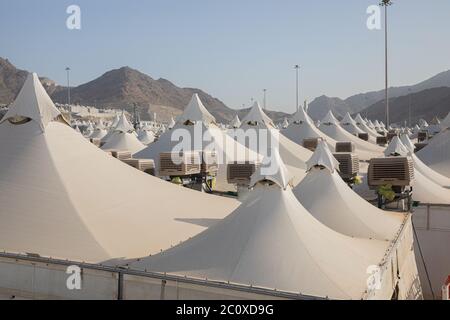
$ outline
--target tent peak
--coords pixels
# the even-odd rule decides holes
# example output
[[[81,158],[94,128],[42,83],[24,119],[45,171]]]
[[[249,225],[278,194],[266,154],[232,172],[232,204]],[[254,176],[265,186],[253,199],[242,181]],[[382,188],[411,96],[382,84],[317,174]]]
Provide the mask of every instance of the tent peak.
[[[178,119],[178,123],[194,122],[192,123],[199,122],[203,122],[207,124],[215,123],[216,121],[213,115],[211,115],[202,102],[199,97],[197,93],[194,93],[189,103],[185,109],[182,115]]]
[[[24,84],[15,100],[10,106],[8,111],[0,122],[1,123],[9,119],[19,118],[18,117],[30,119],[38,123],[42,131],[44,131],[48,123],[58,118],[64,123],[68,124],[64,119],[60,111],[56,107],[42,85],[37,74],[35,73],[29,73]]]
[[[325,167],[333,173],[339,167],[339,163],[333,155],[330,150],[326,142],[322,138],[318,142],[317,148],[309,160],[306,162],[308,171],[317,166],[321,167]]]

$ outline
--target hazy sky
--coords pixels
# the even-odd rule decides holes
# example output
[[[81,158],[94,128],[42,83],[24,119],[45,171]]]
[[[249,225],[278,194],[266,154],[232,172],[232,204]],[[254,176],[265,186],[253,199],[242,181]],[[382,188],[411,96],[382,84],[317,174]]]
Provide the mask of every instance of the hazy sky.
[[[312,99],[323,94],[345,98],[351,94],[384,88],[384,62],[383,30],[369,31],[366,26],[366,8],[380,0],[318,0],[314,1],[294,0],[289,1],[261,0],[128,0],[71,0],[0,0],[0,56],[7,58],[19,68],[37,72],[62,84],[66,83],[64,70],[67,64],[72,68],[71,76],[73,84],[77,85],[91,80],[111,69],[127,65],[148,74],[154,78],[164,77],[179,86],[200,88],[236,108],[249,103],[251,97],[262,101],[262,88],[268,88],[268,104],[270,108],[291,112],[295,110],[295,77],[294,64],[301,64],[301,99]],[[391,85],[402,85],[416,83],[444,70],[450,69],[450,1],[394,0],[395,5],[390,8],[390,37]],[[66,7],[74,3],[81,7],[81,30],[67,30],[66,25]]]

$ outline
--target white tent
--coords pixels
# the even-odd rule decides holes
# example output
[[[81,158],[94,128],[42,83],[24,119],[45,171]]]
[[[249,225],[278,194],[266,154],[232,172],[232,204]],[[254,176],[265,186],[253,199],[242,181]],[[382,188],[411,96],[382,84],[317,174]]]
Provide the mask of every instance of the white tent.
[[[174,119],[173,118],[172,116],[171,119],[168,125],[168,128],[171,129],[175,126],[176,123]]]
[[[337,172],[338,164],[325,143],[321,141],[313,156],[308,163],[308,174],[302,181],[293,191],[295,195],[300,202],[314,217],[327,226],[336,231],[353,237],[372,238],[383,240],[395,240],[404,224],[408,222],[410,216],[399,213],[385,212],[375,207],[363,199],[351,189],[347,185],[341,178]]]
[[[446,176],[450,178],[450,128],[448,128],[443,130],[437,135],[431,139],[428,145],[417,153],[417,155],[422,161],[433,169],[441,174]]]
[[[138,139],[132,126],[128,121],[124,113],[123,112],[120,118],[112,133],[108,138],[105,143],[101,148],[103,150],[118,150],[129,151],[133,154],[142,150],[145,148],[145,145]]]
[[[241,122],[237,114],[236,114],[232,121],[229,123],[229,127],[231,128],[235,128],[235,129],[240,127],[241,126]]]
[[[383,149],[375,145],[365,141],[351,134],[342,128],[338,121],[330,110],[325,117],[321,122],[321,124],[319,128],[323,133],[340,142],[353,142],[356,148],[356,152],[362,160],[368,160],[372,158],[376,157],[382,154]]]
[[[252,143],[245,141],[247,147],[258,153],[266,155],[270,155],[274,146],[278,149],[282,159],[290,172],[294,177],[293,181],[294,185],[298,184],[304,176],[306,172],[306,161],[311,157],[312,152],[309,150],[287,138],[276,129],[273,123],[260,107],[257,101],[242,122],[241,127],[237,130],[230,130],[229,134],[236,136],[242,135],[242,129],[245,136],[256,136],[257,140]],[[265,144],[267,149],[263,149]]]
[[[235,188],[227,183],[227,164],[237,161],[261,161],[261,156],[235,141],[218,127],[215,123],[215,119],[210,117],[208,114],[203,114],[204,108],[197,96],[194,95],[185,111],[186,114],[182,115],[173,129],[162,134],[157,141],[149,145],[148,147],[134,155],[135,158],[154,159],[157,173],[159,170],[159,154],[166,152],[172,152],[182,143],[184,151],[190,151],[215,150],[219,158],[219,169],[216,187],[218,190],[225,191],[233,190]],[[184,141],[184,137],[190,141]],[[205,118],[208,121],[204,122]]]
[[[154,142],[155,141],[155,137],[154,133],[150,130],[146,129],[141,129],[138,133],[138,137],[139,141],[145,145],[148,145]]]
[[[284,120],[282,124],[282,129],[284,129],[288,127],[289,126],[289,122],[287,118],[284,118]]]
[[[418,170],[416,162],[414,162],[414,166],[415,170],[414,172],[413,193],[413,200],[419,201],[423,203],[438,204],[450,204],[450,190],[442,187],[442,186],[436,183],[431,179],[426,176],[426,171],[422,170]],[[407,156],[411,153],[396,135],[391,141],[385,152],[385,156]]]
[[[353,135],[358,136],[358,134],[364,133],[364,131],[358,127],[355,121],[351,116],[349,112],[347,112],[345,116],[340,123],[341,125],[345,130]]]
[[[91,135],[88,137],[91,139],[102,139],[107,135],[108,131],[106,130],[102,120],[100,119],[99,123],[98,124],[95,128]]]
[[[35,75],[30,75],[10,114],[0,124],[0,203],[0,248],[9,252],[32,253],[59,258],[99,262],[115,258],[132,258],[158,252],[197,234],[211,224],[221,219],[236,208],[238,204],[235,200],[207,195],[179,187],[143,173],[111,157],[88,142],[62,121],[59,112],[51,112],[53,104]],[[25,123],[15,123],[11,117],[36,114],[37,110],[43,110],[43,114],[52,114],[47,118],[35,118]]]
[[[355,121],[358,127],[362,130],[367,133],[371,136],[375,138],[380,135],[375,131],[368,126],[366,121],[362,118],[362,116],[358,113],[356,117],[355,116]]]
[[[441,186],[446,188],[450,188],[450,178],[446,177],[447,176],[442,175],[426,165],[421,159],[417,157],[414,153],[414,145],[406,134],[402,134],[400,138],[405,147],[407,148],[414,162],[415,169],[419,171],[429,179]]]
[[[222,221],[195,237],[175,247],[157,255],[128,262],[131,269],[158,271],[208,279],[214,281],[229,282],[294,292],[319,297],[327,297],[335,299],[362,299],[370,296],[381,299],[389,299],[392,294],[390,263],[385,263],[384,256],[390,244],[386,241],[350,238],[328,228],[311,216],[296,199],[286,179],[286,169],[279,163],[281,173],[278,172],[272,176],[257,172],[252,180],[256,183],[248,197],[240,207]],[[379,264],[384,271],[381,276],[381,290],[367,292],[368,268]]]
[[[450,127],[450,111],[447,116],[442,120],[440,124],[441,128],[441,130],[446,129]]]

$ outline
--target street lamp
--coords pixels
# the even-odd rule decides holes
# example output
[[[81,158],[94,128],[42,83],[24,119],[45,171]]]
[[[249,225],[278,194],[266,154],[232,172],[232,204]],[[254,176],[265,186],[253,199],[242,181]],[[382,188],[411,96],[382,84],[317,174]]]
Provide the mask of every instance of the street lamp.
[[[299,105],[299,70],[300,66],[299,65],[295,65],[294,68],[296,71],[296,111],[298,111]]]
[[[388,12],[387,8],[393,4],[391,0],[382,0],[380,4],[380,6],[384,6],[385,10],[385,97],[386,119],[386,125],[388,128],[390,124],[389,111],[389,106],[388,85]]]
[[[68,67],[65,68],[67,69],[65,69],[67,73],[67,100],[69,107],[71,102],[70,99],[70,70],[72,70]]]
[[[409,95],[409,108],[408,117],[409,121],[408,121],[410,129],[411,127],[411,116],[412,100],[411,89],[408,89]]]

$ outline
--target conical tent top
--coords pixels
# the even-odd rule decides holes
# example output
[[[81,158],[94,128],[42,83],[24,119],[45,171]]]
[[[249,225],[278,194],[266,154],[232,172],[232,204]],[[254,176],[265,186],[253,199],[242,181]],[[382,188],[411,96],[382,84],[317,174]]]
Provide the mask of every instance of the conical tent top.
[[[260,106],[258,102],[255,102],[253,106],[242,122],[242,124],[254,123],[257,124],[263,124],[267,126],[275,127],[271,118],[266,115]]]
[[[409,151],[409,152],[414,153],[415,148],[416,148],[412,141],[410,139],[408,135],[409,134],[403,133],[405,134],[401,134],[400,139],[403,144]]]
[[[185,109],[183,114],[178,118],[178,122],[181,123],[192,122],[190,123],[202,122],[206,124],[215,123],[216,121],[214,117],[209,112],[200,100],[199,96],[195,93],[192,97],[188,105]]]
[[[349,124],[356,125],[356,123],[354,119],[352,118],[349,112],[347,112],[345,116],[341,122],[341,124],[347,125]]]
[[[410,153],[409,152],[408,148],[403,144],[398,136],[394,136],[393,138],[384,152],[385,156],[406,156]]]
[[[237,114],[236,114],[232,121],[231,121],[229,125],[231,126],[229,127],[235,128],[239,128],[241,126],[241,122]]]
[[[308,123],[312,124],[312,120],[311,119],[306,112],[303,107],[299,107],[297,111],[294,114],[292,118],[292,122],[297,124]]]
[[[271,156],[265,158],[262,164],[258,168],[256,172],[252,175],[251,180],[250,186],[254,186],[258,183],[264,181],[270,181],[278,185],[281,189],[286,189],[290,182],[292,178],[289,173],[289,172],[281,158],[278,149],[273,149]]]
[[[306,162],[308,171],[317,166],[324,167],[331,171],[332,173],[339,167],[339,163],[333,155],[330,150],[327,144],[324,140],[320,139],[318,143],[317,147],[310,159]]]
[[[124,112],[122,112],[122,114],[119,118],[119,120],[117,124],[114,129],[114,131],[122,132],[124,133],[133,132],[134,130],[133,126],[130,124],[126,117]]]
[[[2,119],[0,124],[9,119],[22,118],[27,118],[37,122],[43,132],[44,132],[47,124],[57,118],[62,119],[63,123],[67,123],[63,118],[59,110],[57,109],[42,85],[36,73],[29,73],[27,78],[15,101],[11,104],[8,111]]]
[[[337,125],[339,124],[339,122],[334,115],[330,109],[325,117],[321,120],[321,124],[330,125],[330,124]]]

